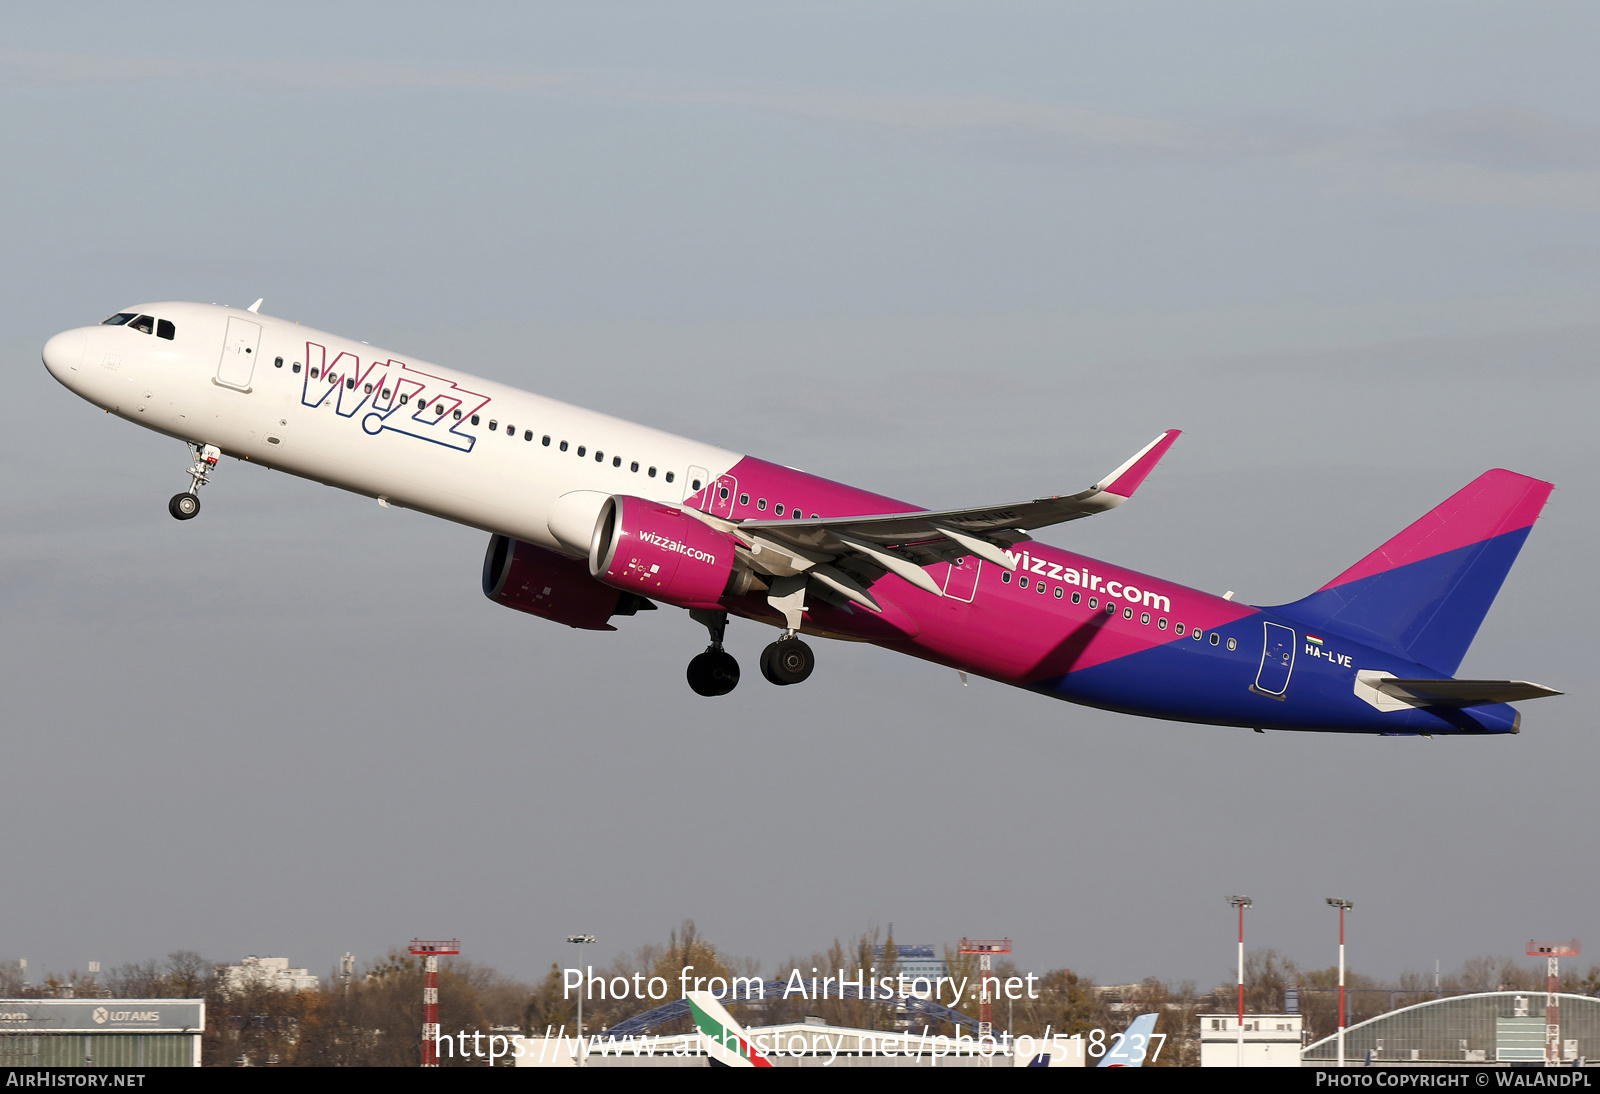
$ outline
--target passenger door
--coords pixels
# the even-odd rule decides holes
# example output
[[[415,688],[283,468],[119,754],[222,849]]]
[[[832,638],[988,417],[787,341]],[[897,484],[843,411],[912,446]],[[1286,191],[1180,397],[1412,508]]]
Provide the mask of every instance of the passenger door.
[[[1293,667],[1297,637],[1294,629],[1271,622],[1264,622],[1264,645],[1261,663],[1253,690],[1277,699],[1284,699]]]
[[[257,323],[230,316],[215,379],[217,384],[247,393],[251,390],[251,383],[262,327]]]

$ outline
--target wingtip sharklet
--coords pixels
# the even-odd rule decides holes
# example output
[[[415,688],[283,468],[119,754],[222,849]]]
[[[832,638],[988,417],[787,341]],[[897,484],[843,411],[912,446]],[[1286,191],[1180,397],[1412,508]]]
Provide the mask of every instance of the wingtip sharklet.
[[[1130,498],[1180,435],[1182,430],[1170,429],[1163,433],[1103,479],[1097,486],[1099,490],[1125,498]]]

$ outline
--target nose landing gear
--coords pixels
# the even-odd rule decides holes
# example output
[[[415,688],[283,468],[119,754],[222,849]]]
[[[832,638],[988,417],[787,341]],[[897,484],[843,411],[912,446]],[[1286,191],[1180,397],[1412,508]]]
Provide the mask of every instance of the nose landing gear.
[[[215,445],[190,443],[189,447],[193,453],[195,462],[188,470],[192,480],[189,491],[175,495],[169,501],[169,513],[178,520],[192,519],[201,509],[197,490],[208,483],[210,474],[219,461],[221,452]]]
[[[737,660],[723,650],[722,642],[728,617],[725,612],[693,610],[690,617],[707,627],[712,641],[706,650],[691,660],[687,672],[688,684],[699,695],[710,697],[728,694],[738,685],[740,672]]]

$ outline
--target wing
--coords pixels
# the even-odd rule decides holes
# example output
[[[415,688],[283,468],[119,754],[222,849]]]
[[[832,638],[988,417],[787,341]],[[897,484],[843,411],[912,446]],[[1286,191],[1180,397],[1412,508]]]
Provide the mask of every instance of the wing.
[[[747,544],[750,564],[760,572],[781,577],[807,573],[840,594],[877,612],[880,608],[864,588],[889,571],[937,596],[944,593],[922,567],[970,554],[1014,571],[1016,563],[1003,549],[1028,538],[1028,531],[1104,512],[1126,502],[1182,432],[1169,429],[1097,483],[1074,494],[988,507],[802,520],[747,520],[727,526]]]

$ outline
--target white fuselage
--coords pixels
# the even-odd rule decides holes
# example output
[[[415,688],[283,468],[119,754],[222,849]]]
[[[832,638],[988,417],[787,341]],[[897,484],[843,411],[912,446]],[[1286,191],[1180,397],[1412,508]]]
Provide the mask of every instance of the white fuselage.
[[[81,327],[54,337],[45,348],[45,363],[54,376],[77,395],[123,418],[189,442],[215,445],[228,455],[569,554],[547,526],[555,502],[564,492],[593,490],[676,504],[738,463],[740,455],[287,321],[236,308],[188,303],[158,303],[125,310],[172,324],[173,337],[163,338],[127,325]]]

